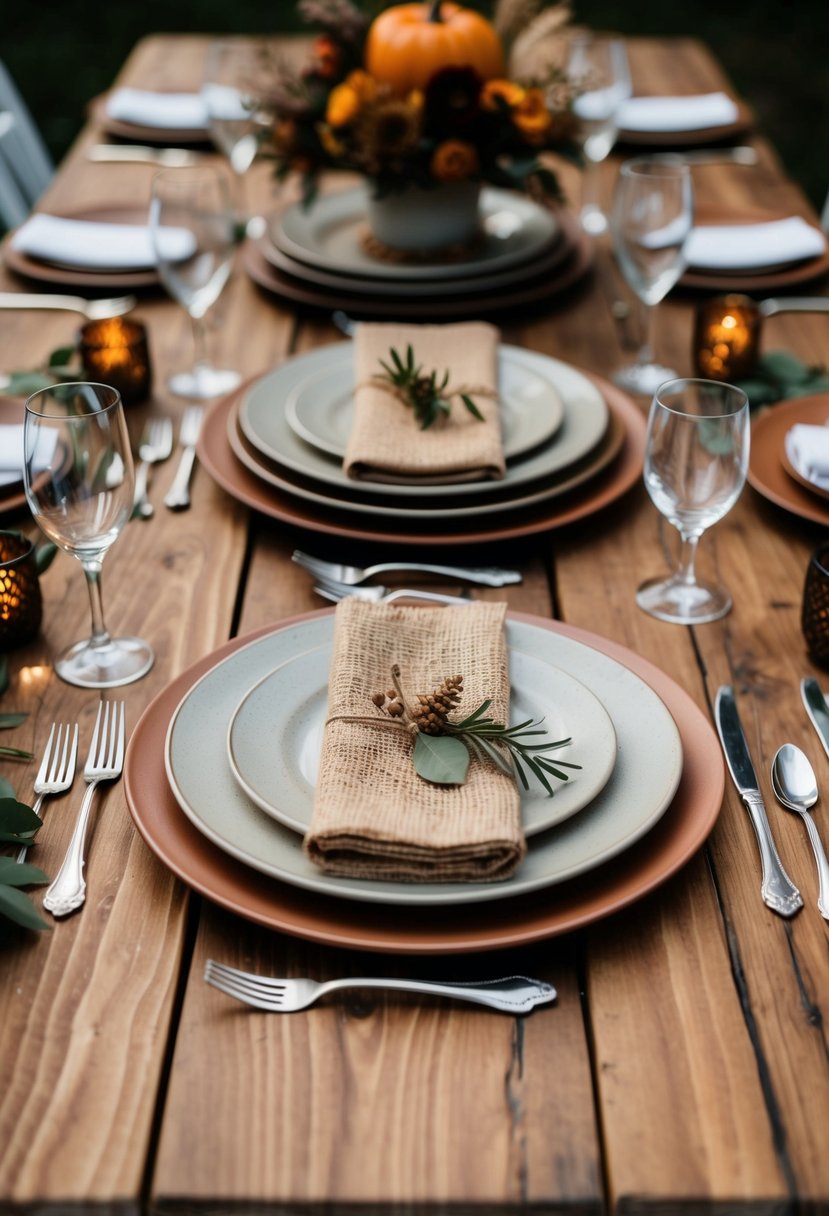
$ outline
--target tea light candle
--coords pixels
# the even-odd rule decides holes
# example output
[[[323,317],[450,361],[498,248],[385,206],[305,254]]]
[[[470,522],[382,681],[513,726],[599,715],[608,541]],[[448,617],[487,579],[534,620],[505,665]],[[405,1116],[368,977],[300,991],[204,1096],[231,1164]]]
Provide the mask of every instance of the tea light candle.
[[[732,294],[712,299],[701,306],[697,314],[694,339],[694,363],[699,376],[718,381],[733,381],[749,374],[756,364],[759,344],[760,316],[756,303],[745,295]]]
[[[33,544],[25,537],[15,532],[0,531],[0,650],[5,651],[30,640],[36,635],[40,627],[42,616],[42,601]]]
[[[138,321],[117,317],[87,323],[81,328],[79,349],[85,375],[91,380],[111,386],[120,393],[124,405],[138,404],[148,399],[151,387],[151,367],[145,326]]]

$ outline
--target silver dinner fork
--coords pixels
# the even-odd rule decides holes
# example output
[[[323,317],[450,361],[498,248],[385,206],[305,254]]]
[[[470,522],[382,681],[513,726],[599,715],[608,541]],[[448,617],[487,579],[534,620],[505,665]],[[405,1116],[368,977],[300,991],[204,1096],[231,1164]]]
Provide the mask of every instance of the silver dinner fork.
[[[383,586],[352,586],[324,579],[318,578],[314,586],[314,591],[323,598],[333,602],[338,602],[347,597],[352,596],[366,601],[382,603],[393,602],[399,599],[414,599],[433,603],[449,605],[468,604],[473,602],[470,596],[455,596],[415,589],[398,588],[390,589]]]
[[[85,899],[86,883],[84,876],[84,845],[89,814],[95,790],[100,782],[117,780],[122,773],[125,745],[125,715],[124,702],[102,702],[99,706],[91,744],[84,771],[84,777],[88,785],[66,855],[57,876],[44,895],[43,906],[56,917],[65,916],[82,905]]]
[[[166,460],[172,452],[173,438],[172,421],[168,418],[155,418],[150,421],[141,440],[138,452],[140,460],[136,473],[132,515],[144,519],[149,519],[154,513],[154,508],[148,497],[148,481],[150,465]]]
[[[402,561],[375,564],[364,568],[326,561],[297,550],[292,553],[292,560],[316,576],[349,585],[357,585],[366,581],[375,575],[390,572],[423,572],[460,579],[471,583],[498,587],[522,582],[521,572],[492,567],[459,567],[437,564],[426,564]]]
[[[289,979],[261,977],[209,959],[205,965],[204,980],[226,994],[252,1007],[275,1012],[294,1012],[308,1007],[328,993],[355,988],[403,991],[448,997],[484,1005],[512,1015],[528,1013],[537,1005],[554,1001],[557,995],[556,990],[546,982],[522,976],[515,976],[472,983],[450,983],[435,981],[403,980],[384,978],[343,978],[320,983],[307,979]]]
[[[137,303],[136,296],[128,295],[106,299],[94,299],[90,300],[77,296],[58,294],[39,294],[8,292],[0,292],[0,309],[27,309],[64,310],[80,312],[90,320],[100,320],[122,315],[132,310]]]
[[[53,723],[49,735],[40,767],[34,782],[34,791],[38,796],[32,808],[35,813],[40,815],[41,807],[46,795],[60,793],[70,788],[74,778],[78,743],[78,727],[76,723],[74,729],[68,724]],[[25,861],[30,844],[21,845],[15,860],[21,864]]]
[[[183,449],[178,467],[172,484],[164,499],[164,503],[169,509],[176,510],[186,509],[190,505],[189,484],[195,459],[196,449],[204,417],[204,408],[199,405],[189,406],[183,416],[180,429],[179,441]]]

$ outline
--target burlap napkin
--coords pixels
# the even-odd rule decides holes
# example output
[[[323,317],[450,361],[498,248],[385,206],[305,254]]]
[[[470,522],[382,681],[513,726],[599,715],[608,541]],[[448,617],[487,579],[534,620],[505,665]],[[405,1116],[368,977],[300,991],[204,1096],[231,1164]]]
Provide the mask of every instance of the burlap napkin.
[[[398,663],[405,693],[428,693],[447,675],[463,674],[465,691],[457,713],[471,713],[486,697],[492,697],[491,716],[504,723],[508,713],[509,687],[504,604],[480,603],[437,609],[370,603],[351,598],[338,605],[329,684],[328,714],[311,824],[303,845],[309,857],[327,873],[362,879],[433,882],[502,880],[511,876],[525,854],[518,789],[513,778],[487,763],[472,759],[465,785],[440,787],[416,775],[411,758],[413,741],[406,732],[388,727],[389,718],[370,701],[372,692],[389,690],[391,666]],[[353,716],[374,718],[378,724],[348,721]]]
[[[355,383],[353,424],[344,459],[344,470],[349,477],[399,483],[438,484],[463,480],[501,479],[506,474],[497,393],[497,359],[498,331],[487,323],[474,322],[444,325],[360,324],[354,337]],[[391,365],[390,348],[395,348],[404,361],[409,344],[424,374],[449,372],[448,390],[468,391],[484,420],[475,419],[458,397],[452,398],[450,415],[422,431],[412,409],[396,397],[392,386],[372,383],[372,378],[382,374],[381,360]]]

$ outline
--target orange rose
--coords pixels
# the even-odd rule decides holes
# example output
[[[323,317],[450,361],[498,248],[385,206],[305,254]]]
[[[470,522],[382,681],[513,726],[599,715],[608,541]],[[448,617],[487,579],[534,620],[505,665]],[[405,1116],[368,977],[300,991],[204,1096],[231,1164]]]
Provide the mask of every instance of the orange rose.
[[[526,96],[526,90],[518,84],[508,80],[496,79],[485,82],[480,97],[482,108],[492,111],[499,109],[502,102],[512,109],[521,105]]]
[[[443,142],[437,147],[431,159],[430,170],[433,177],[440,182],[460,181],[470,178],[478,171],[479,161],[476,149],[471,145],[463,141],[451,139]]]
[[[359,95],[348,83],[345,82],[333,88],[328,98],[326,113],[326,121],[331,127],[336,128],[345,126],[352,122],[359,112],[361,107],[361,99]]]
[[[547,108],[542,90],[538,88],[531,88],[526,91],[525,97],[514,111],[512,117],[515,125],[525,139],[531,143],[541,142],[547,134],[551,126],[552,116]]]

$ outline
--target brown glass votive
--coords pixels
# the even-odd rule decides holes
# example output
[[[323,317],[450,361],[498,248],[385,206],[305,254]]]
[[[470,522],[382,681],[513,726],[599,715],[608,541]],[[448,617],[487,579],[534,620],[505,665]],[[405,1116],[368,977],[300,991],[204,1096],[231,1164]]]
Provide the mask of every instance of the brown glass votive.
[[[812,554],[807,569],[804,588],[801,618],[801,627],[806,643],[809,656],[816,664],[829,667],[829,542],[825,542]]]
[[[700,306],[697,312],[694,336],[693,360],[697,373],[707,379],[730,382],[748,375],[753,371],[758,359],[761,317],[757,305],[750,297],[739,294],[729,294],[711,299]]]
[[[125,406],[142,403],[149,397],[151,389],[151,368],[146,329],[142,323],[127,318],[117,317],[87,323],[80,331],[79,350],[85,374],[90,380],[110,386],[119,392]]]
[[[14,532],[0,531],[0,651],[9,650],[34,638],[40,627],[42,616],[42,599],[33,544],[26,537]]]

